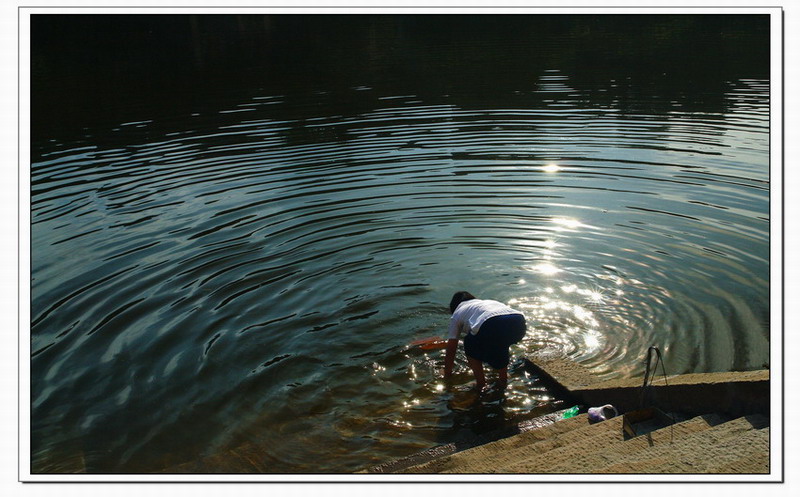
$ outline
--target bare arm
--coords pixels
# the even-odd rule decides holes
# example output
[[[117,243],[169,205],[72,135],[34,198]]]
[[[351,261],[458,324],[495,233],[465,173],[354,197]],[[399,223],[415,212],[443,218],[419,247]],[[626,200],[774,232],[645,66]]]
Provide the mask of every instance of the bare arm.
[[[447,342],[445,360],[444,377],[447,378],[451,376],[454,364],[455,356],[458,344],[458,339],[449,339]]]

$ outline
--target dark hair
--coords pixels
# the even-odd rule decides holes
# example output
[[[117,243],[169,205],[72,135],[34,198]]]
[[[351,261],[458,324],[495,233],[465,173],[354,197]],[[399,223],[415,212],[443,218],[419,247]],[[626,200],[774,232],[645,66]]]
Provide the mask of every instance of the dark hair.
[[[451,300],[450,305],[450,311],[452,315],[459,304],[465,301],[471,300],[477,298],[468,292],[464,291],[459,291],[454,294]]]

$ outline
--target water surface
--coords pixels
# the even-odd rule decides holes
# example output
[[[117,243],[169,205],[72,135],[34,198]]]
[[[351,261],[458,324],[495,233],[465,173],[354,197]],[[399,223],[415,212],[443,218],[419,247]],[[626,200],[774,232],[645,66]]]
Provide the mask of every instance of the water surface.
[[[433,19],[402,16],[366,16],[346,26],[329,18],[242,18],[238,22],[176,16],[171,20],[195,37],[182,45],[164,34],[163,53],[140,61],[134,48],[104,66],[66,57],[39,28],[65,35],[94,20],[48,18],[35,21],[31,186],[31,329],[32,461],[34,472],[68,472],[78,460],[90,472],[157,472],[245,446],[255,448],[268,472],[349,472],[550,412],[557,400],[521,367],[521,358],[537,353],[559,353],[581,363],[602,378],[640,377],[647,346],[661,347],[669,374],[760,369],[769,358],[769,83],[758,48],[767,42],[759,19],[743,24],[694,16],[690,28],[666,17],[645,30],[574,16],[552,23],[543,17]],[[452,389],[441,382],[442,353],[407,349],[407,342],[445,332],[451,294],[459,289],[512,304],[528,316],[529,334],[513,351],[508,393],[470,404],[471,375],[461,352]],[[98,59],[122,51],[109,31]],[[142,20],[116,20],[122,28],[137,34]],[[232,45],[220,55],[209,42],[221,36]],[[188,55],[188,67],[172,68],[172,53]],[[694,29],[712,20],[725,36]]]

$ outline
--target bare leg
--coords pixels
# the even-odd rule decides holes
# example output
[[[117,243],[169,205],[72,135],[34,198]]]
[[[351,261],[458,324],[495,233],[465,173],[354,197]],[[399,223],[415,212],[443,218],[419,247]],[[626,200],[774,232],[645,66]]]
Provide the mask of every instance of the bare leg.
[[[507,367],[499,370],[498,371],[499,380],[498,382],[500,387],[504,389],[507,385],[508,380]]]
[[[483,367],[483,363],[480,360],[467,356],[469,366],[470,366],[476,378],[477,385],[476,385],[478,389],[482,389],[486,384]]]

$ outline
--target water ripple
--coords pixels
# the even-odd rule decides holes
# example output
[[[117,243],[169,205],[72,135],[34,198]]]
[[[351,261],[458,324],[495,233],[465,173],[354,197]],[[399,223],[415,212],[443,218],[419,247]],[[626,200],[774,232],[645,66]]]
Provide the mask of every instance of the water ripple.
[[[663,348],[671,373],[754,368],[768,360],[769,181],[765,81],[732,82],[727,112],[624,112],[610,104],[590,106],[579,86],[564,74],[549,72],[503,107],[465,108],[454,97],[380,93],[372,88],[353,89],[366,103],[350,113],[328,95],[256,95],[246,101],[220,103],[217,112],[192,116],[191,127],[179,119],[126,122],[109,131],[109,144],[55,143],[41,148],[31,169],[32,319],[33,412],[37,437],[63,429],[54,446],[83,436],[87,447],[104,447],[107,462],[92,461],[102,471],[147,466],[159,446],[185,446],[173,461],[184,461],[198,447],[231,447],[244,440],[271,439],[264,455],[291,471],[302,468],[310,447],[325,445],[343,450],[342,466],[354,467],[383,443],[396,455],[450,440],[461,426],[476,426],[467,387],[471,379],[464,355],[458,354],[453,391],[445,391],[437,373],[444,363],[440,353],[404,349],[404,343],[445,330],[449,295],[459,289],[512,303],[527,315],[531,328],[522,343],[513,348],[512,379],[506,398],[484,401],[485,419],[533,416],[554,403],[545,389],[519,367],[521,357],[544,351],[570,356],[604,378],[640,376],[642,355],[651,344]],[[55,467],[53,451],[38,445],[33,456],[39,468]],[[125,432],[115,442],[100,436],[111,428]]]

